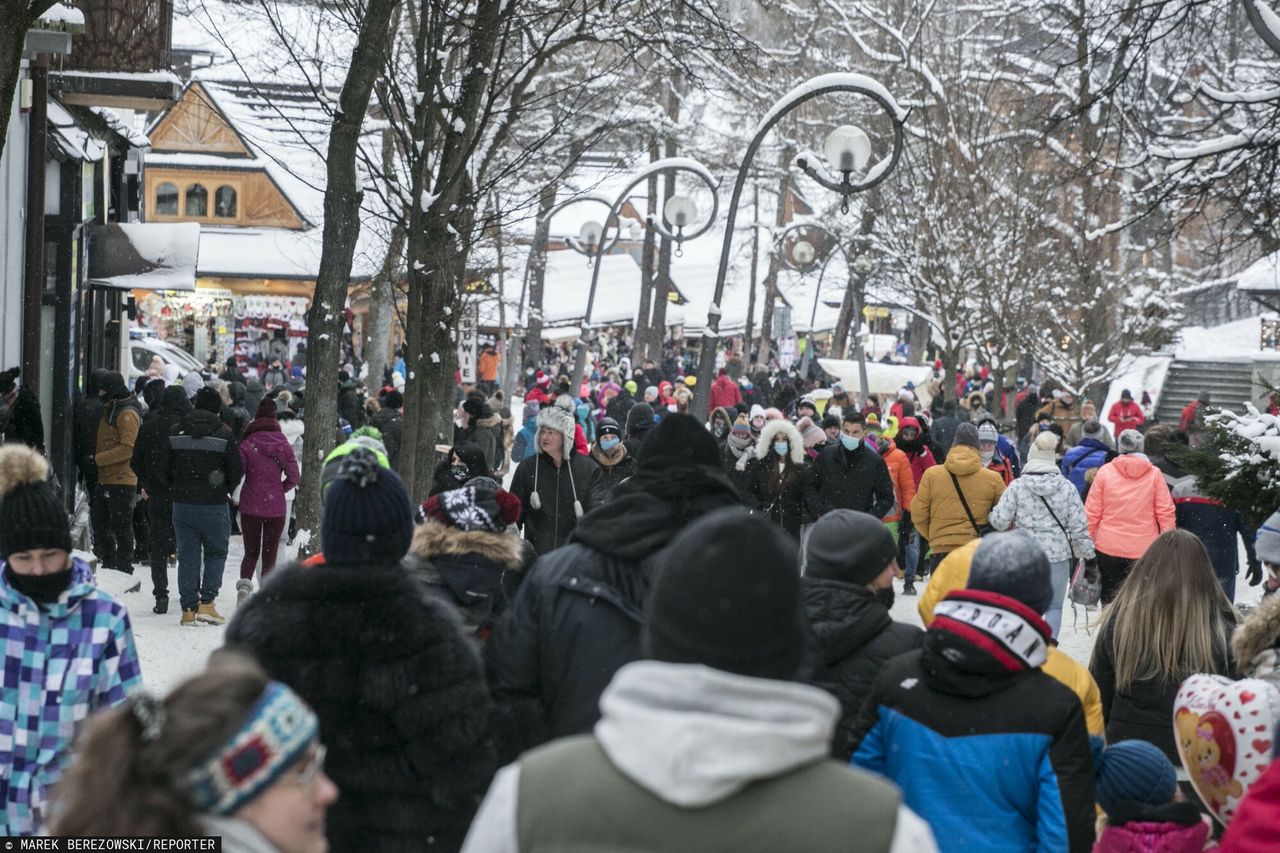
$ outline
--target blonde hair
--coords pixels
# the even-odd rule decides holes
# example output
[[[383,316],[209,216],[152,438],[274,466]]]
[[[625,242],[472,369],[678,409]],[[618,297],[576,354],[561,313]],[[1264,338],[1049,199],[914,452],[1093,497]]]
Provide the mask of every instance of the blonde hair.
[[[1102,618],[1102,636],[1107,637],[1114,663],[1116,690],[1126,692],[1138,681],[1178,682],[1197,672],[1226,674],[1223,670],[1229,661],[1228,638],[1237,618],[1216,577],[1204,546],[1197,536],[1184,530],[1170,530],[1158,537],[1137,561]]]

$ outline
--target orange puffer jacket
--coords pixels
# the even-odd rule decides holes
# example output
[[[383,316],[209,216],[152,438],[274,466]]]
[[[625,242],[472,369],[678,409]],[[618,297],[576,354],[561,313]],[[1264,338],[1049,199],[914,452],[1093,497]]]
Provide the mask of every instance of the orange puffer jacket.
[[[1175,507],[1161,471],[1141,454],[1125,454],[1100,468],[1090,488],[1085,507],[1090,536],[1097,550],[1111,556],[1133,559],[1139,558],[1162,532],[1176,528]]]

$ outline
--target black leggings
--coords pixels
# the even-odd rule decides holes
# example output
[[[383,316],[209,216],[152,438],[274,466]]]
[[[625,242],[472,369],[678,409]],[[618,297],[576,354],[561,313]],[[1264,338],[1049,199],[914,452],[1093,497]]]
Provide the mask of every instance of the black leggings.
[[[1096,557],[1099,570],[1101,585],[1101,603],[1105,605],[1111,602],[1115,597],[1124,581],[1128,576],[1135,561],[1134,559],[1108,555],[1098,550]]]

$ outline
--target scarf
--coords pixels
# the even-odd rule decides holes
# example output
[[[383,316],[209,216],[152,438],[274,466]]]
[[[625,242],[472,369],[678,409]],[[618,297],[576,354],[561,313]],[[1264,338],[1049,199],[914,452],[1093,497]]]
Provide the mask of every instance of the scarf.
[[[1029,607],[1010,597],[987,591],[963,589],[950,593],[935,609],[935,618],[928,631],[948,634],[960,639],[984,652],[1012,673],[1040,667],[1045,663],[1051,630],[1046,622]]]
[[[593,459],[603,467],[610,468],[614,467],[619,464],[626,458],[627,452],[625,444],[621,442],[611,451],[604,451],[597,441],[593,446],[590,454]]]

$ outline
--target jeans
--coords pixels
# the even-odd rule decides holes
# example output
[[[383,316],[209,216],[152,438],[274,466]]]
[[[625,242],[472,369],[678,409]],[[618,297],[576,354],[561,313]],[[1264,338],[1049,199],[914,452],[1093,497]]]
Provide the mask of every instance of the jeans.
[[[98,485],[95,496],[105,514],[105,529],[102,541],[98,543],[100,561],[103,567],[131,574],[133,570],[134,543],[133,526],[133,505],[137,487],[125,485]]]
[[[145,502],[150,527],[149,556],[154,595],[168,597],[168,559],[175,549],[174,531],[172,515],[173,503],[169,495],[149,491],[148,498]]]
[[[195,610],[198,603],[212,603],[220,591],[230,538],[231,518],[226,504],[190,504],[174,502],[172,515],[178,555],[178,582],[180,601],[183,610]]]
[[[913,529],[910,532],[910,537],[905,546],[905,561],[903,566],[905,583],[914,583],[921,555],[921,538],[919,532]]]
[[[1099,570],[1101,586],[1101,603],[1105,605],[1110,603],[1115,597],[1120,587],[1128,575],[1136,559],[1112,556],[1099,551],[1096,555]]]
[[[1070,559],[1050,562],[1051,581],[1053,596],[1050,606],[1044,615],[1045,621],[1049,624],[1053,638],[1057,639],[1061,624],[1064,601],[1074,563]]]
[[[276,565],[278,548],[285,523],[285,517],[268,518],[255,516],[241,512],[240,517],[244,548],[244,554],[240,569],[240,579],[245,580],[252,580],[260,552],[262,557],[262,567],[261,578],[264,582],[268,572]]]

